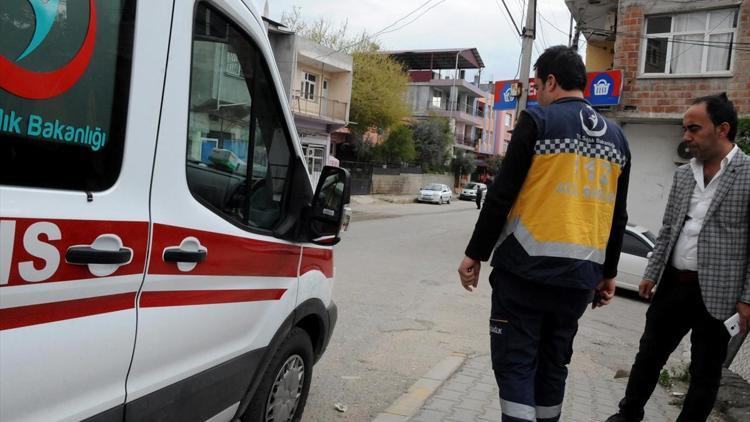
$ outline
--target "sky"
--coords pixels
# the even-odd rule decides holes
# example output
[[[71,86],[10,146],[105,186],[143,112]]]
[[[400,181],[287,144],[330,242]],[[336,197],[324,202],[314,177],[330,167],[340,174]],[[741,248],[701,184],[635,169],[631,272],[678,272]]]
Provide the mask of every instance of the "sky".
[[[290,12],[295,6],[299,7],[304,21],[312,22],[323,16],[335,25],[347,23],[349,35],[354,36],[364,31],[372,35],[417,9],[417,11],[390,28],[396,30],[380,35],[377,39],[384,50],[406,50],[452,48],[477,48],[486,66],[481,75],[482,82],[515,79],[518,72],[521,42],[506,12],[501,0],[268,0],[270,19],[280,21],[284,12]],[[570,14],[563,0],[538,0],[537,10],[538,14],[537,24],[538,28],[532,60],[532,64],[540,52],[552,45],[567,44]],[[505,0],[519,29],[523,26],[522,12],[526,10],[525,0]],[[255,0],[262,11],[265,0]],[[585,50],[581,36],[581,51]],[[474,77],[467,71],[467,79]]]

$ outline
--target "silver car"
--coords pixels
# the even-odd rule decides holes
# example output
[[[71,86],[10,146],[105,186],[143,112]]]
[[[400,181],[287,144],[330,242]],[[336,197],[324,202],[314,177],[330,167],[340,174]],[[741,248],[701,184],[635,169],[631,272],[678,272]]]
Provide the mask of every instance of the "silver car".
[[[430,202],[440,204],[446,203],[450,204],[452,197],[452,193],[450,189],[447,185],[438,183],[431,183],[420,189],[417,199],[418,202]]]
[[[616,278],[617,287],[629,290],[638,291],[639,285],[643,277],[649,259],[652,255],[656,240],[655,236],[646,228],[628,223],[623,239],[623,243],[618,268],[618,274]]]
[[[464,186],[459,196],[459,199],[475,200],[478,191],[480,190],[483,192],[483,196],[486,193],[487,187],[485,184],[476,182],[471,182]]]

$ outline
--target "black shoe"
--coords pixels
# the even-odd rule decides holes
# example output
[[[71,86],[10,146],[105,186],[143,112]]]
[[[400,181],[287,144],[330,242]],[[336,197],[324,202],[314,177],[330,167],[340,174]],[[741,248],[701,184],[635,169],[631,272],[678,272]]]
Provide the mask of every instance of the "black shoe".
[[[624,416],[619,413],[616,414],[611,416],[604,422],[629,422],[631,421]]]

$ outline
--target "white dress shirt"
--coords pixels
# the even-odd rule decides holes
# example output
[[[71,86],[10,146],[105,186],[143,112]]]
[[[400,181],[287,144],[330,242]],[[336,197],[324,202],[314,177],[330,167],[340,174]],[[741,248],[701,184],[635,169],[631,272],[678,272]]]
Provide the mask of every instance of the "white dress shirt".
[[[698,237],[703,225],[705,217],[718,186],[720,178],[728,165],[737,153],[739,147],[735,145],[731,151],[722,159],[719,170],[706,187],[704,184],[704,178],[703,163],[693,158],[690,163],[696,183],[691,197],[686,219],[674,248],[672,256],[672,265],[679,270],[697,271],[698,267],[697,256]]]

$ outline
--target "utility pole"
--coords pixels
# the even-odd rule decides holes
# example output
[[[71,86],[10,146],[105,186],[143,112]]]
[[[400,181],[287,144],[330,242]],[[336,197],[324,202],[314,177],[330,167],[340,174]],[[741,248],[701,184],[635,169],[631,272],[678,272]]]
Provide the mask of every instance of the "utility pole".
[[[535,36],[536,6],[536,0],[528,0],[528,8],[526,12],[526,20],[522,35],[522,58],[519,77],[521,82],[522,88],[521,95],[518,102],[518,112],[525,110],[527,105],[529,86],[529,77],[531,62],[531,58]]]

